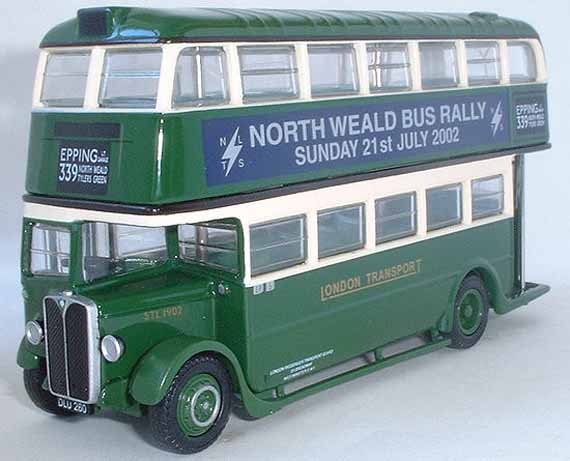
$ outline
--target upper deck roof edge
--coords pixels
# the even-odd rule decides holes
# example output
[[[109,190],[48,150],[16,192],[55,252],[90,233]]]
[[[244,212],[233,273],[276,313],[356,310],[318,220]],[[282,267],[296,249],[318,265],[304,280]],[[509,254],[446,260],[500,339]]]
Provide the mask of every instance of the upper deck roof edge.
[[[473,13],[469,14],[365,11],[317,10],[225,9],[202,8],[180,9],[159,9],[124,7],[105,7],[79,10],[77,16],[52,28],[45,36],[40,47],[106,44],[139,43],[157,43],[175,41],[293,40],[387,38],[399,39],[422,38],[538,38],[538,34],[534,28],[525,22],[492,14]],[[88,33],[85,20],[96,21],[98,14],[105,24],[106,32],[98,34]]]

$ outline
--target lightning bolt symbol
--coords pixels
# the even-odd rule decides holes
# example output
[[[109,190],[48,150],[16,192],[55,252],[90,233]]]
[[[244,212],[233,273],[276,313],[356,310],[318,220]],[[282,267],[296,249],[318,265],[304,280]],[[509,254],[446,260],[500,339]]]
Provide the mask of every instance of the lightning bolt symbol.
[[[227,167],[225,172],[225,176],[228,176],[243,147],[241,144],[238,144],[239,126],[234,132],[230,141],[226,148],[222,157],[222,160],[227,160],[228,162]]]
[[[502,103],[500,101],[496,108],[492,119],[491,124],[493,127],[493,137],[495,136],[499,128],[503,118]]]

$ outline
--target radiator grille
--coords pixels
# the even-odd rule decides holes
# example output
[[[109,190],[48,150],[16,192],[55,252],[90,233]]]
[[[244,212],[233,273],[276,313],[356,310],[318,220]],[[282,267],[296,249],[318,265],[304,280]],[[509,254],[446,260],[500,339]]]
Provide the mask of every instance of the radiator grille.
[[[49,380],[52,392],[62,395],[66,394],[67,390],[66,365],[65,352],[65,344],[63,320],[60,310],[56,302],[52,299],[46,299],[45,306],[45,313],[46,333],[48,337],[49,345],[47,352],[49,367]]]
[[[95,306],[87,300],[80,300],[68,297],[45,297],[44,302],[44,315],[46,331],[46,350],[49,386],[52,393],[56,395],[87,403],[93,403],[97,400],[99,389],[99,356],[97,348],[98,340],[97,315]]]

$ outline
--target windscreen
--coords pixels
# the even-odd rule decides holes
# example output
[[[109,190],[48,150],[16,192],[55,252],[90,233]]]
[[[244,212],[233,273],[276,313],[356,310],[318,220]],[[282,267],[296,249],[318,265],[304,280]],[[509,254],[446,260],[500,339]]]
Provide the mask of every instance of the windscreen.
[[[149,267],[162,263],[167,259],[166,237],[164,228],[153,228],[102,223],[88,223],[83,225],[83,264],[85,281],[89,281],[103,277]]]
[[[35,275],[62,276],[68,276],[70,268],[70,231],[68,228],[38,223],[33,226],[30,255],[31,257],[31,272]]]

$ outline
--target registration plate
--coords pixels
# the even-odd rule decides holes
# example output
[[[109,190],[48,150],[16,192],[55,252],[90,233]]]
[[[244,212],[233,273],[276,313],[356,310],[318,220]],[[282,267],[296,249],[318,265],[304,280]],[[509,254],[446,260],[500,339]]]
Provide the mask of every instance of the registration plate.
[[[74,401],[58,397],[57,400],[57,406],[62,409],[80,414],[86,415],[91,413],[91,406],[84,403]]]

